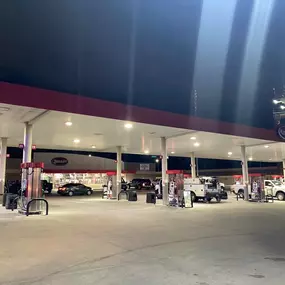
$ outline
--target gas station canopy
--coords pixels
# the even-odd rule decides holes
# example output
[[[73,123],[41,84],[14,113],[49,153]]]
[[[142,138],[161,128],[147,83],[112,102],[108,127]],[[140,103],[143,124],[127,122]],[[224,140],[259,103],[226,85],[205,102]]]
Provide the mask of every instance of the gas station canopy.
[[[221,159],[240,160],[241,156],[240,146],[246,146],[248,160],[269,162],[280,161],[285,158],[285,147],[283,143],[261,139],[240,137],[231,135],[220,134],[201,131],[124,121],[120,120],[54,111],[48,111],[34,108],[4,104],[0,104],[0,111],[1,118],[0,123],[0,137],[8,137],[8,146],[17,146],[23,142],[24,123],[29,122],[33,123],[33,142],[38,148],[72,150],[115,152],[117,146],[122,146],[123,152],[133,154],[159,155],[161,152],[161,137],[167,137],[167,151],[169,156],[189,156],[191,152],[194,152],[196,157]]]

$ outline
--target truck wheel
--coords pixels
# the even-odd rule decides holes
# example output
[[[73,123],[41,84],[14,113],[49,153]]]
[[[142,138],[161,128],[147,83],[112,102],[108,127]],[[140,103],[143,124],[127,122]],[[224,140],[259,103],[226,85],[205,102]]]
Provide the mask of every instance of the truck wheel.
[[[192,202],[196,202],[197,201],[196,194],[195,193],[191,191],[191,194]]]
[[[239,191],[238,189],[238,194],[240,198],[244,199],[244,191],[245,190],[241,189]]]
[[[284,192],[278,192],[276,195],[276,196],[279,201],[283,201],[285,199],[285,195]]]
[[[221,202],[221,198],[222,197],[218,196],[216,198],[217,203],[220,203]]]

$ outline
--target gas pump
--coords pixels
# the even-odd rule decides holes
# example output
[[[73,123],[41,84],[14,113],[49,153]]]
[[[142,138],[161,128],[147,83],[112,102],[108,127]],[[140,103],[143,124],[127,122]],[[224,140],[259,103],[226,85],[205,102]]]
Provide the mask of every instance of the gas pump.
[[[109,199],[116,198],[117,194],[116,196],[117,185],[116,172],[107,172],[107,197],[105,198]]]
[[[45,203],[46,209],[46,216],[48,213],[48,203],[43,197],[43,193],[41,181],[41,176],[44,165],[43,163],[21,163],[22,179],[20,195],[18,199],[20,206],[19,212],[26,215],[35,214],[42,214],[43,210],[43,203]]]
[[[168,197],[169,205],[172,206],[176,206],[177,204],[177,200],[175,198],[175,175],[169,175],[169,182]]]
[[[264,181],[264,177],[260,174],[254,174],[250,175],[250,181],[249,196],[252,201],[261,201],[265,200]]]
[[[110,199],[112,198],[112,191],[113,187],[112,178],[111,176],[108,176],[107,187],[107,198]]]
[[[183,199],[184,183],[184,176],[183,171],[179,170],[171,170],[166,172],[169,174],[169,196],[168,194],[169,205],[174,206],[181,206],[182,204]]]

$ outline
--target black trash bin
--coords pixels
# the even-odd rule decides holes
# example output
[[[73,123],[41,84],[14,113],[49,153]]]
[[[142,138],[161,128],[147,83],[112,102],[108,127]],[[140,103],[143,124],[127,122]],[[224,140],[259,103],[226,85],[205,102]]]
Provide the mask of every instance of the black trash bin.
[[[228,198],[228,193],[226,191],[222,191],[220,195],[221,199],[223,200],[227,200]]]
[[[2,205],[4,208],[6,203],[7,197],[7,193],[6,191],[3,195],[2,204]]]
[[[16,194],[7,193],[5,205],[6,209],[17,209],[17,199],[15,199],[19,196]]]
[[[146,203],[149,203],[156,204],[156,194],[152,192],[148,193],[147,192],[146,199]]]
[[[128,197],[128,201],[137,201],[137,195],[136,191],[129,191]]]

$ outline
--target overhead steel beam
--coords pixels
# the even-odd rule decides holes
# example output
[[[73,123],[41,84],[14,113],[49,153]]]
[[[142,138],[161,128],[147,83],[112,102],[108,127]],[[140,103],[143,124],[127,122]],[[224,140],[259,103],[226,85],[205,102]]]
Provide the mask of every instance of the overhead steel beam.
[[[193,134],[197,134],[199,132],[197,131],[192,131],[190,132],[186,132],[170,136],[165,137],[168,139],[175,138],[179,137]]]
[[[266,145],[270,145],[279,143],[281,142],[271,142],[273,141],[270,142],[257,144],[251,145],[245,145],[246,148],[253,147],[261,146]]]
[[[37,115],[32,119],[26,122],[27,123],[32,125],[39,121],[41,119],[45,116],[51,112],[51,110],[44,110],[44,111]]]

